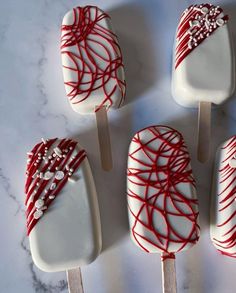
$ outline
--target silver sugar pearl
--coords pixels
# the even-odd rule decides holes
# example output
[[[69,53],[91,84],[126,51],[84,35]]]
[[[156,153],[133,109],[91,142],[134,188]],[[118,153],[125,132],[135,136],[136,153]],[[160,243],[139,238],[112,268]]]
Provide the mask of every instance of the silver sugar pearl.
[[[43,211],[39,210],[37,210],[36,212],[35,210],[33,217],[34,215],[34,219],[38,219],[43,215]]]
[[[44,205],[44,200],[42,199],[38,199],[35,203],[35,207],[38,209],[42,208]]]

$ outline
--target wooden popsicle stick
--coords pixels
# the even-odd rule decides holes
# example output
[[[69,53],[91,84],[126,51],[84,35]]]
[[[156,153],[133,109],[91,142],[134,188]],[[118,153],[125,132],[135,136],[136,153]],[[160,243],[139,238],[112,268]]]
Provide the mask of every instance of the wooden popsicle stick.
[[[198,126],[198,145],[197,154],[198,160],[202,163],[206,162],[208,159],[210,152],[211,132],[211,103],[209,102],[199,102]]]
[[[68,289],[69,293],[82,293],[84,292],[83,287],[81,272],[80,268],[74,268],[76,269],[72,269],[65,272],[67,273]]]
[[[97,127],[100,150],[101,163],[104,170],[107,171],[111,170],[113,166],[112,157],[111,145],[110,138],[108,121],[107,114],[107,110],[105,106],[102,106],[96,113]]]
[[[175,293],[177,292],[176,277],[175,262],[175,258],[165,258],[166,254],[164,252],[162,255],[162,281],[163,293]]]

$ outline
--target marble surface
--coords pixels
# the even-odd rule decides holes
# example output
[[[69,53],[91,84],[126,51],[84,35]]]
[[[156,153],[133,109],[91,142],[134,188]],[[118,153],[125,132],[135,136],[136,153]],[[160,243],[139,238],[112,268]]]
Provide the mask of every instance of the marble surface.
[[[128,232],[128,223],[126,205],[126,161],[129,142],[134,133],[141,128],[155,124],[166,124],[174,127],[183,133],[192,156],[192,165],[197,181],[200,209],[201,238],[198,244],[190,250],[176,255],[177,269],[178,292],[205,293],[228,293],[235,292],[236,281],[235,276],[236,263],[234,259],[221,256],[211,244],[209,236],[209,204],[213,158],[217,145],[236,132],[236,101],[234,96],[225,106],[213,111],[212,123],[213,125],[212,156],[208,164],[202,165],[196,161],[196,137],[197,111],[182,108],[172,100],[170,89],[172,49],[175,30],[179,15],[188,5],[197,1],[126,0],[90,1],[110,13],[123,50],[126,68],[127,90],[126,102],[123,108],[109,113],[114,159],[114,169],[109,174],[101,171],[99,158],[94,115],[82,116],[72,111],[66,98],[63,82],[59,48],[60,32],[60,25],[63,15],[70,9],[78,4],[85,5],[87,1],[45,0],[9,0],[1,3],[0,16],[0,131],[1,135],[0,154],[0,225],[1,237],[0,268],[0,292],[8,293],[21,292],[27,293],[36,292],[67,292],[65,273],[43,273],[33,265],[26,235],[24,211],[24,189],[26,153],[41,137],[75,137],[87,149],[96,182],[101,213],[103,240],[103,250],[99,258],[92,264],[82,269],[85,293],[152,293],[161,292],[161,264],[159,255],[146,254],[131,243]],[[224,1],[220,2],[231,16],[231,25],[236,45],[236,1]],[[220,4],[219,0],[211,2]]]

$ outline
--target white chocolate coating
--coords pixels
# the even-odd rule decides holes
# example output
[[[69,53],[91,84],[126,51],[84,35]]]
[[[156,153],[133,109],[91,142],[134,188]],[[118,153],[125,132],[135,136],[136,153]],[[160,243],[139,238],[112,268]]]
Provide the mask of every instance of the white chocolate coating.
[[[42,270],[48,272],[64,271],[91,263],[99,255],[101,248],[101,235],[100,218],[96,190],[88,160],[86,157],[71,178],[78,178],[75,180],[69,180],[44,214],[32,230],[29,236],[30,246],[32,257],[35,264]]]
[[[218,149],[216,154],[216,158],[214,174],[212,185],[211,206],[211,220],[210,231],[211,239],[214,245],[221,253],[232,257],[236,257],[236,240],[235,236],[236,220],[236,203],[235,198],[236,180],[236,136],[233,136],[221,145]]]
[[[225,102],[233,94],[235,87],[235,62],[231,36],[227,22],[226,24],[218,28],[201,43],[188,55],[183,60],[175,70],[175,51],[176,43],[174,47],[173,58],[172,81],[172,94],[177,103],[185,107],[198,107],[199,101],[211,102],[212,104],[219,105]]]

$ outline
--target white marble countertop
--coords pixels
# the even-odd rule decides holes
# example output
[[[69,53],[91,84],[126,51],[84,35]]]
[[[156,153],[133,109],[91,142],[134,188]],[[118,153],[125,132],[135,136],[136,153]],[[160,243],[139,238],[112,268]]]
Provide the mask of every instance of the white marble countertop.
[[[60,37],[60,26],[63,15],[74,6],[88,4],[86,1],[48,0],[9,0],[1,3],[0,16],[0,131],[1,135],[0,154],[0,203],[1,209],[0,220],[1,242],[0,265],[0,292],[6,293],[25,292],[67,292],[65,273],[43,273],[33,265],[26,235],[24,211],[24,175],[27,151],[43,137],[75,137],[87,149],[96,182],[101,213],[103,240],[103,251],[96,261],[82,270],[85,293],[153,293],[161,292],[161,264],[159,255],[146,254],[137,248],[129,239],[126,203],[126,165],[128,146],[131,138],[136,131],[144,127],[155,124],[164,124],[172,126],[183,133],[192,156],[192,165],[197,181],[200,209],[201,238],[197,245],[190,250],[177,255],[177,270],[178,292],[205,293],[228,293],[235,292],[236,282],[235,274],[236,260],[219,255],[209,240],[209,204],[212,166],[215,150],[218,144],[236,132],[236,101],[234,96],[225,106],[213,111],[212,157],[209,163],[202,165],[196,161],[196,137],[197,111],[182,108],[172,100],[170,89],[172,49],[175,30],[179,15],[186,7],[197,1],[126,0],[90,1],[89,4],[95,4],[110,13],[122,47],[126,68],[127,90],[126,103],[119,111],[110,111],[109,115],[114,157],[114,170],[109,173],[101,172],[94,116],[81,116],[72,111],[66,97],[63,82],[59,47]],[[221,4],[231,16],[231,27],[233,31],[236,47],[236,0],[210,1]]]

